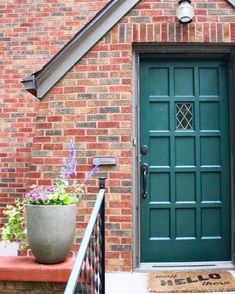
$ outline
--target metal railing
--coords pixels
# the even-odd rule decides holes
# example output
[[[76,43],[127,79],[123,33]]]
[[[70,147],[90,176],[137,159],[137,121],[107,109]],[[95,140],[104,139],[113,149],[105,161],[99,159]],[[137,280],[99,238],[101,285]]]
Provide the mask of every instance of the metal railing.
[[[105,294],[105,211],[104,207],[105,201],[105,178],[99,178],[99,187],[100,189],[97,197],[96,202],[94,207],[82,241],[71,273],[65,290],[64,294],[72,294],[76,293],[83,294]]]

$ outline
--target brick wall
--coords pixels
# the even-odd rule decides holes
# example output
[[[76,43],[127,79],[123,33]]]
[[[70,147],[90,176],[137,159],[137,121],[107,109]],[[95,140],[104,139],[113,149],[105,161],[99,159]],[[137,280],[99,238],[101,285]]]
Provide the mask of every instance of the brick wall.
[[[8,0],[0,2],[0,225],[4,222],[2,211],[7,203],[14,201],[14,197],[21,197],[28,185],[28,174],[31,169],[30,164],[37,109],[40,103],[31,95],[24,90],[20,82],[22,77],[38,70],[108,1],[106,0],[91,1],[75,0],[68,1],[58,0],[43,1],[17,0],[14,1]]]
[[[184,26],[179,24],[175,16],[177,1],[161,0],[143,0],[133,9],[101,40],[86,55],[39,103],[20,87],[19,81],[24,74],[28,74],[41,67],[77,30],[87,19],[107,1],[96,1],[97,5],[91,3],[84,6],[84,1],[67,2],[61,1],[45,1],[37,5],[21,0],[5,6],[7,19],[0,20],[0,26],[4,45],[2,61],[6,62],[3,77],[6,81],[0,81],[0,90],[2,109],[0,116],[3,120],[0,129],[2,173],[2,205],[13,198],[6,197],[20,195],[26,186],[25,179],[30,183],[45,184],[57,176],[61,158],[67,154],[67,147],[71,139],[75,142],[78,164],[76,176],[78,180],[83,178],[84,172],[90,169],[93,156],[116,156],[118,160],[117,167],[102,167],[99,173],[107,175],[106,228],[107,270],[131,270],[132,266],[133,227],[132,223],[133,199],[136,195],[132,195],[133,170],[132,161],[132,113],[134,97],[132,97],[132,42],[211,43],[235,42],[235,9],[228,3],[222,0],[212,1],[198,0],[192,1],[195,11],[195,17],[192,23]],[[96,181],[92,181],[86,190],[86,200],[81,203],[78,220],[78,228],[83,228],[97,191]],[[76,241],[79,242],[82,234],[78,232]],[[90,13],[88,17],[84,16],[87,9]],[[23,12],[24,7],[27,17]]]
[[[63,294],[66,286],[64,283],[52,283],[32,282],[24,282],[4,281],[0,281],[0,293],[3,294],[21,294],[19,293],[30,294],[32,293],[37,294],[41,294],[41,293],[45,294],[49,294],[53,293],[58,294]]]
[[[8,202],[13,200],[11,197],[21,196],[25,188],[27,180],[26,175],[30,167],[30,154],[32,146],[36,114],[35,110],[39,104],[34,97],[24,91],[20,82],[23,76],[27,75],[39,69],[72,37],[108,0],[88,1],[78,0],[74,1],[50,0],[35,1],[25,0],[9,0],[0,2],[0,189],[1,208]]]

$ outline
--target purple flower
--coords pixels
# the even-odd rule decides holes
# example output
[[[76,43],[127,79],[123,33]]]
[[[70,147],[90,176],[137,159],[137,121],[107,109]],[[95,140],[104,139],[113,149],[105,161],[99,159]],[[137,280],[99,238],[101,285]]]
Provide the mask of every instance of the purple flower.
[[[36,187],[34,186],[32,190],[26,194],[26,197],[31,204],[39,205],[43,204],[44,205],[66,205],[78,202],[82,194],[84,193],[82,188],[87,180],[88,180],[95,176],[98,170],[98,165],[94,166],[92,170],[86,173],[85,177],[81,184],[76,184],[70,183],[70,179],[71,175],[75,172],[76,168],[75,151],[73,142],[69,146],[69,154],[68,158],[64,158],[62,162],[62,166],[60,172],[60,179],[56,180],[52,186],[44,186]]]
[[[69,157],[63,159],[63,164],[61,168],[60,174],[63,179],[69,179],[71,176],[75,171],[76,167],[75,153],[74,144],[72,143],[70,143],[69,150]]]
[[[85,181],[90,179],[96,175],[98,171],[99,167],[99,165],[96,165],[91,171],[87,172],[84,180]]]
[[[29,200],[34,201],[45,201],[50,199],[50,194],[54,192],[55,191],[55,187],[53,186],[47,186],[43,187],[39,187],[35,188],[26,194],[26,196]]]

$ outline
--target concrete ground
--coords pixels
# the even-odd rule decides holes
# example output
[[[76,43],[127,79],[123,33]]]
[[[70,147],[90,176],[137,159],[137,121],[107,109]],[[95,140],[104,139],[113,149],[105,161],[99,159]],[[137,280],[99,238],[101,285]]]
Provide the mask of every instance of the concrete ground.
[[[147,289],[147,274],[145,273],[107,273],[106,276],[106,294],[148,294]]]
[[[147,290],[147,273],[140,272],[130,273],[126,273],[120,272],[122,273],[107,273],[106,276],[106,294],[150,294]],[[234,276],[235,278],[235,271],[230,271]],[[234,292],[223,292],[229,294],[233,293],[235,294],[235,290]],[[221,292],[216,292],[216,294],[221,293]],[[212,292],[208,293],[212,294]],[[206,294],[205,291],[204,294]],[[195,293],[190,293],[193,294]]]

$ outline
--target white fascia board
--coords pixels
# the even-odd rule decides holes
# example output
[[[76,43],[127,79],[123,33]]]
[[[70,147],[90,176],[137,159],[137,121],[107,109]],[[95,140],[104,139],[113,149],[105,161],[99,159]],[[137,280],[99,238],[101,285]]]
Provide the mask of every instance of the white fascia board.
[[[234,6],[235,6],[235,0],[227,0],[227,2],[228,2]]]
[[[128,13],[128,11],[136,5],[140,0],[115,0],[110,2],[110,6],[107,5],[107,8],[103,10],[94,17],[83,30],[82,30],[68,43],[64,47],[56,56],[43,67],[41,71],[35,73],[35,84],[37,88],[36,91],[36,97],[40,99],[75,65],[108,31],[124,16]],[[25,83],[31,78],[33,81],[34,74],[26,78],[22,81]]]

